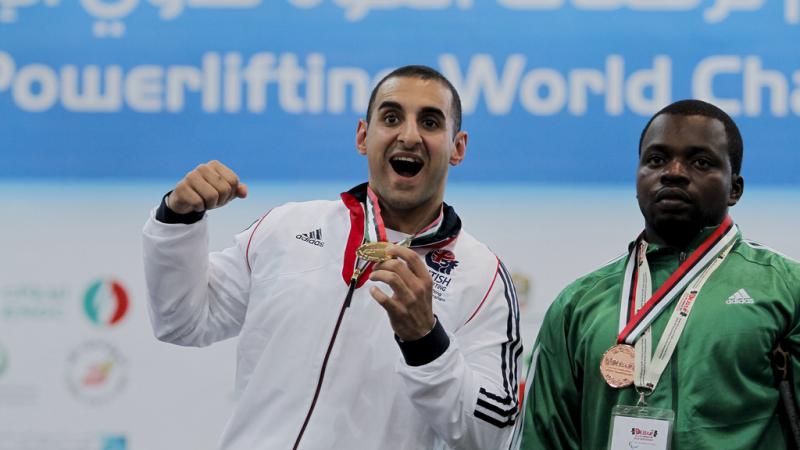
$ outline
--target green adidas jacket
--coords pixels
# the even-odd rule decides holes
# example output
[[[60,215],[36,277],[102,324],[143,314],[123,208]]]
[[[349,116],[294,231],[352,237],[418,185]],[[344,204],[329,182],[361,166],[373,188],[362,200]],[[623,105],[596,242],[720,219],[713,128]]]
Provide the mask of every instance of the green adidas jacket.
[[[800,377],[800,264],[767,248],[737,237],[732,251],[703,287],[675,351],[648,403],[651,407],[671,409],[676,413],[672,449],[786,449],[788,437],[778,418],[779,397],[771,364],[771,352],[780,340],[793,357],[792,372]],[[633,388],[613,389],[604,382],[599,370],[601,355],[616,342],[625,256],[571,283],[557,298],[547,312],[534,349],[522,444],[522,449],[605,449],[608,443],[612,407],[618,404],[635,405],[637,398]],[[687,256],[672,249],[650,244],[647,255],[655,291]],[[652,324],[654,349],[672,313],[674,301]],[[709,229],[700,234],[689,250],[694,249],[713,229]],[[799,385],[795,377],[795,392],[800,392]]]

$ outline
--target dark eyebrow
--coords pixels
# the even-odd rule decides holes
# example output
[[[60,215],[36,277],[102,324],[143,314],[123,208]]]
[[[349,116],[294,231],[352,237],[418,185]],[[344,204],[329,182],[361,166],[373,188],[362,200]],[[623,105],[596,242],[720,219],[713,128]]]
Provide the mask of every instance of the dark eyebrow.
[[[642,153],[653,151],[656,151],[663,152],[667,150],[667,148],[664,144],[658,143],[653,143],[655,144],[651,144],[646,147],[642,149]]]
[[[431,114],[436,116],[440,118],[441,119],[445,119],[445,115],[443,111],[442,112],[439,108],[433,107],[423,107],[421,111],[422,114]]]
[[[445,119],[446,116],[442,110],[438,108],[430,106],[421,108],[420,114],[429,114],[437,116],[441,119]],[[401,104],[397,102],[388,100],[383,102],[378,106],[378,110],[390,109],[393,110],[403,111],[403,108]]]
[[[689,156],[695,156],[699,154],[709,156],[714,158],[719,159],[719,157],[714,151],[711,147],[699,145],[694,145],[687,148],[686,154]],[[642,150],[642,154],[651,152],[670,153],[670,148],[666,145],[662,143],[655,143],[650,145]]]
[[[378,110],[389,109],[401,110],[403,109],[401,105],[397,102],[391,101],[384,101],[379,105]]]
[[[693,156],[701,153],[708,154],[715,157],[717,156],[713,149],[711,147],[705,146],[692,146],[688,148],[688,153]]]

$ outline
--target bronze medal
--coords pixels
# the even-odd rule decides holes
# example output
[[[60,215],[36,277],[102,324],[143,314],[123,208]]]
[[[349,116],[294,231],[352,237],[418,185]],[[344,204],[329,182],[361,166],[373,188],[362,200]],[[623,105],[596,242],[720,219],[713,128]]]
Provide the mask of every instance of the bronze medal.
[[[386,261],[393,257],[387,255],[386,252],[392,244],[388,242],[370,242],[361,245],[357,250],[357,254],[359,258],[376,263]]]
[[[624,344],[618,344],[607,350],[602,357],[600,365],[600,370],[601,374],[609,386],[616,388],[623,388],[631,385],[634,381],[635,351],[634,347]]]

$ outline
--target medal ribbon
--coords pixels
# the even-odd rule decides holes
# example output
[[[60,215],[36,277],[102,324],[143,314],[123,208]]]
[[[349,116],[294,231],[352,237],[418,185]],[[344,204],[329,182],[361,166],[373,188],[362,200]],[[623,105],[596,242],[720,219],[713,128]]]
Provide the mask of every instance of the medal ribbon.
[[[376,194],[368,186],[366,199],[365,230],[363,243],[376,242],[387,242],[387,238],[386,229],[381,214],[379,202]],[[443,206],[440,206],[439,215],[435,220],[415,234],[395,244],[412,246],[414,244],[414,240],[436,234],[443,222]]]
[[[734,243],[730,242],[723,250],[702,272],[698,277],[694,279],[681,296],[674,309],[651,360],[650,353],[650,328],[636,343],[635,376],[634,383],[637,388],[644,388],[650,391],[654,390],[676,347],[700,291],[705,283],[711,275],[721,264],[732,248]],[[649,269],[647,271],[647,278],[649,278]]]
[[[643,239],[644,233],[639,236],[626,264],[624,284],[623,284],[620,314],[618,342],[633,345],[640,336],[680,292],[733,241],[737,233],[737,228],[730,217],[726,216],[721,225],[707,238],[698,247],[678,268],[650,298],[640,306],[637,306],[637,296],[640,300],[647,297],[641,294],[643,283],[650,284],[649,269],[646,275],[640,270],[642,261],[646,261],[645,255],[647,244]]]

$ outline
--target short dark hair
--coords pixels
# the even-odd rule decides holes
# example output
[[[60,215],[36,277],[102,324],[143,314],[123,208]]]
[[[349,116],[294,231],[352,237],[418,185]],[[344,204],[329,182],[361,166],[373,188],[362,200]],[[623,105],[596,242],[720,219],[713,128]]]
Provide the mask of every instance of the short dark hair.
[[[451,107],[455,126],[455,132],[460,131],[462,119],[462,109],[460,97],[456,89],[448,79],[438,71],[430,67],[422,65],[407,65],[394,70],[380,80],[371,93],[366,115],[366,121],[369,124],[372,115],[373,105],[377,92],[385,81],[391,78],[401,77],[414,78],[425,80],[434,80],[443,84],[450,90],[452,97],[452,103]]]
[[[648,122],[641,134],[639,142],[639,154],[641,154],[644,137],[652,122],[659,116],[664,114],[686,116],[698,115],[716,119],[723,123],[726,135],[729,156],[733,174],[740,174],[743,155],[743,141],[739,129],[730,116],[721,109],[714,105],[700,100],[692,99],[687,99],[675,102],[665,107],[656,113]]]

